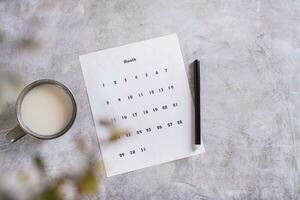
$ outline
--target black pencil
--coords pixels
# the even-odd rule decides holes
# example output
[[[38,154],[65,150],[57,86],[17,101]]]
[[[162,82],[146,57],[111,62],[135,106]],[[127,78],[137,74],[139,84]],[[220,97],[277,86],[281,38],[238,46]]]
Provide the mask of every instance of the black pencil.
[[[200,62],[199,60],[195,60],[194,63],[194,85],[195,103],[195,145],[201,145],[201,106],[200,87]]]

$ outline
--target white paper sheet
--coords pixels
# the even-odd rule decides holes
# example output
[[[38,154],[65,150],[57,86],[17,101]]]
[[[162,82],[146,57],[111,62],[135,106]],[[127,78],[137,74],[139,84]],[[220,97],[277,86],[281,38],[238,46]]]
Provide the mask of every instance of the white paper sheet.
[[[111,176],[178,159],[205,152],[203,145],[195,151],[193,148],[194,138],[194,108],[178,40],[176,34],[165,36],[114,48],[104,50],[80,56],[80,60],[88,94],[91,108],[101,149],[107,176]],[[100,124],[100,120],[110,119],[119,127],[129,132],[115,142],[108,142],[112,132]]]

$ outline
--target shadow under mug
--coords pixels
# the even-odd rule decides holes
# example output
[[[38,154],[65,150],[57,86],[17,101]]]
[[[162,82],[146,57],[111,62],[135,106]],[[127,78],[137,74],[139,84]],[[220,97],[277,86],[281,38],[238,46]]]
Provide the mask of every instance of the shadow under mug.
[[[46,79],[42,79],[33,82],[25,87],[20,94],[17,100],[16,107],[16,112],[18,123],[18,125],[13,129],[6,134],[6,139],[12,143],[13,143],[21,138],[27,134],[32,136],[36,138],[44,140],[57,138],[65,133],[70,129],[74,122],[76,117],[77,111],[77,106],[73,95],[69,89],[64,85],[61,83],[54,80]],[[24,98],[29,91],[34,88],[44,84],[48,84],[53,85],[61,89],[69,96],[72,103],[73,112],[70,120],[63,130],[59,132],[52,135],[40,135],[29,129],[23,121],[22,119],[21,112],[21,106]]]

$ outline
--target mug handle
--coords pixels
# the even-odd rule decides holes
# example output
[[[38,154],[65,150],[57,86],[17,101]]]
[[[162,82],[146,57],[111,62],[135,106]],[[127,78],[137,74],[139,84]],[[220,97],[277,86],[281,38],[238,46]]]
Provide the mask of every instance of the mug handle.
[[[26,134],[18,124],[14,129],[10,130],[6,135],[6,139],[11,143],[13,143],[20,139],[21,138],[26,135]]]

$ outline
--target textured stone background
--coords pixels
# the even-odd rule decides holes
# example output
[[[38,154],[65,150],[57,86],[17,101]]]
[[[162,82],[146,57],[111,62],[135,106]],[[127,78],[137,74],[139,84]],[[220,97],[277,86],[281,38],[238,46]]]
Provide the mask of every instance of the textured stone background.
[[[19,74],[23,84],[42,78],[51,78],[59,80],[69,86],[75,94],[78,104],[78,117],[71,131],[63,137],[52,141],[41,142],[27,136],[14,145],[8,146],[2,143],[0,155],[0,175],[9,174],[18,170],[30,168],[32,154],[40,152],[47,158],[49,174],[57,174],[64,170],[75,168],[81,158],[74,146],[73,139],[78,135],[84,135],[101,157],[95,139],[95,132],[79,62],[78,56],[85,53],[173,33],[178,34],[187,70],[189,73],[189,65],[196,57],[202,60],[203,135],[207,153],[202,155],[165,164],[106,179],[101,187],[101,191],[95,199],[189,199],[300,199],[299,167],[300,161],[300,21],[300,1],[294,0],[243,0],[211,0],[154,0],[150,1],[122,0],[101,1],[65,0],[0,0],[0,74],[10,71],[14,74]],[[14,124],[13,110],[14,94],[9,97],[2,90],[0,125],[1,130],[11,128]]]

